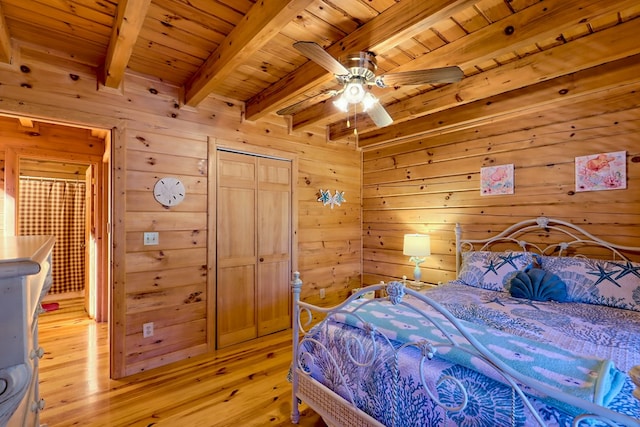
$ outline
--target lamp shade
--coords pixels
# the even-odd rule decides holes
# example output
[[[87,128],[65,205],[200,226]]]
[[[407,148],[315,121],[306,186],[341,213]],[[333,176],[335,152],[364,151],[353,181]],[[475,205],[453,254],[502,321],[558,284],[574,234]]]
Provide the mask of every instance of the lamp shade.
[[[426,256],[430,256],[430,236],[423,234],[405,234],[404,237],[403,254],[405,255],[419,257]]]

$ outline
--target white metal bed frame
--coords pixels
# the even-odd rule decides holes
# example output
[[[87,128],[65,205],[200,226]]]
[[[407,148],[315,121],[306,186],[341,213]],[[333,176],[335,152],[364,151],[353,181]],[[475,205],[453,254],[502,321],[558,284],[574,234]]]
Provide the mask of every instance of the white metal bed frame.
[[[372,291],[383,295],[394,304],[410,307],[404,296],[410,295],[428,304],[446,318],[474,348],[473,355],[486,361],[512,388],[514,394],[518,394],[540,425],[545,425],[519,384],[532,388],[556,399],[584,410],[584,414],[576,417],[573,422],[576,426],[583,420],[598,420],[608,425],[640,426],[639,420],[557,390],[541,382],[522,375],[505,364],[480,343],[453,315],[435,301],[422,294],[407,288],[399,281],[365,287],[337,306],[324,308],[300,301],[302,282],[297,271],[292,282],[294,323],[293,328],[293,363],[291,371],[292,389],[293,394],[291,419],[296,425],[299,420],[299,400],[303,401],[314,410],[331,426],[384,426],[382,424],[358,408],[353,401],[341,397],[310,376],[301,362],[300,343],[305,340],[314,315],[324,316],[323,323],[333,314],[342,312],[347,305],[357,301],[359,308],[369,304],[372,300],[358,298]],[[628,259],[623,252],[640,254],[640,247],[621,246],[598,238],[577,226],[565,221],[543,217],[522,221],[487,239],[463,240],[460,226],[456,224],[456,269],[460,267],[461,253],[466,250],[488,250],[492,244],[509,242],[524,250],[532,250],[541,254],[565,255],[568,248],[583,245],[601,247],[611,251],[613,259]],[[398,351],[410,346],[420,348],[421,354],[420,366],[431,359],[438,348],[458,346],[449,336],[449,342],[437,343],[419,342],[403,344]],[[569,239],[541,247],[521,239],[526,233],[547,232],[553,230]],[[448,408],[432,394],[423,382],[425,389],[434,401],[447,410],[458,410],[466,404],[467,393],[462,384],[451,378],[462,393],[464,400],[457,408]],[[640,366],[636,366],[629,372],[637,387],[633,395],[640,400]],[[430,315],[414,308],[425,319],[435,325]],[[374,333],[380,334],[373,325],[368,325]],[[349,349],[345,349],[349,356],[354,359]],[[306,320],[301,319],[306,315]]]

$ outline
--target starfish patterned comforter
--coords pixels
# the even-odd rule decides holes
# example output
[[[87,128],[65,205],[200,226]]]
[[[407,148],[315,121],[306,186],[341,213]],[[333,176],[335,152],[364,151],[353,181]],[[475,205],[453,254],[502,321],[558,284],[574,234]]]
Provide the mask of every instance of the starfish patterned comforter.
[[[429,348],[408,347],[401,352],[395,351],[409,341],[419,341],[425,326],[418,321],[411,323],[411,314],[389,303],[376,302],[364,308],[356,321],[348,321],[350,316],[340,313],[313,330],[303,342],[306,367],[315,378],[386,425],[405,426],[475,426],[539,425],[530,411],[500,377],[459,357],[453,359],[437,352],[420,367],[419,359]],[[589,393],[595,402],[640,419],[640,403],[632,395],[633,385],[626,373],[632,366],[640,364],[640,312],[613,307],[575,302],[541,302],[512,297],[508,292],[471,287],[458,280],[424,292],[472,329],[495,340],[483,343],[488,347],[506,354],[506,359],[517,357],[523,365],[511,364],[520,372],[529,368],[541,374],[545,383]],[[572,408],[539,395],[531,402],[546,425],[569,426],[574,418]],[[573,355],[584,355],[584,361],[568,363],[569,369],[556,366],[555,360],[562,358],[569,359]],[[532,343],[540,343],[535,353],[549,356],[536,360],[523,358]],[[460,388],[450,378],[458,378],[469,396],[464,409],[456,410],[463,398]],[[370,323],[376,324],[391,341],[378,337],[366,340],[372,334]],[[502,336],[505,341],[512,341],[524,351],[508,348],[500,342]],[[373,354],[378,356],[373,364],[367,363]],[[427,392],[423,385],[420,368],[423,372]],[[429,393],[441,401],[437,405]]]

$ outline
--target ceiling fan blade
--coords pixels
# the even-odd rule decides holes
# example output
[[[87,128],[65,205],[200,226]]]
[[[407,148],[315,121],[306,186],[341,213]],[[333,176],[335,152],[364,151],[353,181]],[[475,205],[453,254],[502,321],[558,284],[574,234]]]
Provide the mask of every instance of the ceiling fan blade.
[[[384,127],[390,125],[393,121],[393,120],[384,107],[378,102],[376,102],[366,111],[369,116],[375,124],[379,127]]]
[[[376,78],[376,84],[381,87],[399,86],[406,85],[417,85],[443,83],[452,83],[461,80],[464,76],[462,70],[456,66],[412,71],[385,74]]]
[[[346,75],[350,74],[349,70],[345,67],[336,59],[328,53],[318,44],[314,42],[303,41],[299,41],[293,44],[293,45],[298,51],[330,72],[337,75]]]
[[[310,97],[302,100],[298,102],[283,108],[277,111],[276,114],[283,116],[286,115],[291,115],[310,106],[310,105],[325,101],[325,100],[337,95],[343,91],[341,90],[328,90],[315,96]]]

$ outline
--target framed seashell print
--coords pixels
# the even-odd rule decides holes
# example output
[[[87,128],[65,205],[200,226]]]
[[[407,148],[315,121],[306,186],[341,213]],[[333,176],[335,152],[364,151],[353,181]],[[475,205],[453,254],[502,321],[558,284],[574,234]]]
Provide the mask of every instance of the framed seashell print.
[[[585,156],[575,157],[575,176],[576,192],[624,189],[626,188],[626,150],[617,152],[603,153]]]

